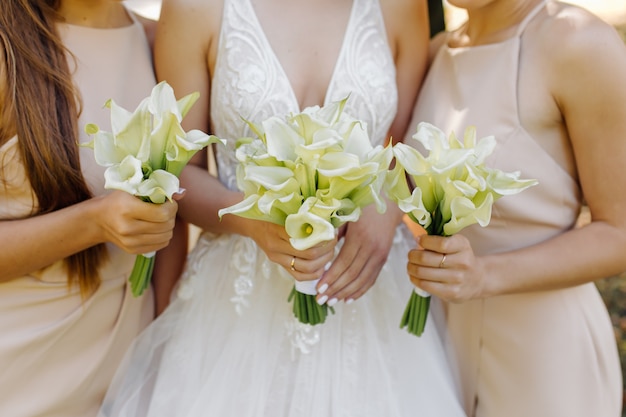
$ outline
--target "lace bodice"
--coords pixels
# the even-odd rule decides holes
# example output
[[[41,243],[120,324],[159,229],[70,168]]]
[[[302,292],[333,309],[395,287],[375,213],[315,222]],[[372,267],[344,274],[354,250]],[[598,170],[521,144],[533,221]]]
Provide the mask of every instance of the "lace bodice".
[[[258,123],[273,115],[286,114],[300,111],[294,92],[284,71],[269,43],[258,20],[250,0],[225,0],[221,31],[212,85],[211,104],[211,117],[214,134],[228,140],[227,148],[217,147],[218,177],[229,189],[236,189],[234,147],[236,139],[251,134],[241,117]],[[350,17],[336,65],[325,98],[326,103],[350,96],[345,111],[366,122],[371,139],[374,144],[383,144],[397,109],[397,89],[395,81],[395,66],[387,40],[382,14],[378,0],[354,0]]]

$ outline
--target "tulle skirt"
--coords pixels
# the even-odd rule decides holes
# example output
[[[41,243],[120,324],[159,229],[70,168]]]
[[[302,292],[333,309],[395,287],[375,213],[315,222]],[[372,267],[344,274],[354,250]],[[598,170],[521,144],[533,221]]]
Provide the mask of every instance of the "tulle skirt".
[[[406,273],[406,254],[414,242],[407,229],[400,226],[387,262],[374,286],[362,297],[349,305],[339,302],[323,324],[315,326],[301,325],[294,317],[288,299],[294,280],[279,266],[270,262],[251,240],[240,236],[203,234],[189,256],[187,269],[167,310],[139,336],[118,372],[104,402],[100,417],[338,417],[342,416],[375,417],[463,417],[455,376],[444,351],[441,305],[434,300],[424,334],[418,338],[399,328],[399,322],[412,288]]]

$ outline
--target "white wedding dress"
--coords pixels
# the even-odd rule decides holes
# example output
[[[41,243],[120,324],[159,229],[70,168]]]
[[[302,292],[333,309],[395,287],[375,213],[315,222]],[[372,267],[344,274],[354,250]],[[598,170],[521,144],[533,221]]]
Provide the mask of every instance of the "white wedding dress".
[[[412,289],[406,272],[407,252],[415,244],[407,228],[399,226],[389,258],[374,286],[361,298],[349,305],[339,302],[324,324],[312,327],[297,323],[287,300],[294,281],[281,267],[270,262],[252,240],[240,236],[203,233],[189,257],[187,269],[168,309],[139,337],[107,395],[100,415],[110,417],[344,417],[463,417],[456,384],[445,354],[441,330],[435,325],[442,312],[435,301],[424,335],[418,338],[399,328],[401,316]],[[258,122],[272,115],[300,111],[295,95],[283,70],[266,39],[249,0],[226,0],[215,72],[212,82],[211,117],[215,135],[229,140],[228,147],[218,149],[219,178],[228,188],[236,189],[234,140],[250,133],[240,117]],[[376,0],[355,0],[339,57],[327,93],[326,102],[350,96],[345,111],[365,121],[375,144],[383,143],[397,105],[394,63],[387,42],[380,6]]]

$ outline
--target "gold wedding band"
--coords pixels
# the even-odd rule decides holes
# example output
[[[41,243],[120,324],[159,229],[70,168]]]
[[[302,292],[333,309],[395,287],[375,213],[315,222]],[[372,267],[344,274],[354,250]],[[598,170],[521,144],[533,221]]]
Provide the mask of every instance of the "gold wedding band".
[[[297,257],[293,256],[290,264],[290,267],[292,271],[296,271],[295,266],[295,262],[296,258]]]
[[[443,256],[439,265],[439,268],[443,268],[445,263],[446,258],[446,254],[443,254]]]

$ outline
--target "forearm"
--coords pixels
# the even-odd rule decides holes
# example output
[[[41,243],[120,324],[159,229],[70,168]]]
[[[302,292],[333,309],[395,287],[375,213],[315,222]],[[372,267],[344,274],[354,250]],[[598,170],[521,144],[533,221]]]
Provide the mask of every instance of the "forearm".
[[[482,257],[486,274],[483,296],[559,289],[578,285],[616,275],[626,270],[626,231],[603,222],[594,222],[586,226],[569,231],[545,242],[522,249],[501,254]]]
[[[181,185],[187,190],[185,198],[179,203],[179,215],[187,222],[197,226],[204,230],[219,234],[224,233],[231,233],[249,236],[255,221],[232,215],[227,215],[220,219],[218,215],[219,210],[237,203],[243,199],[243,193],[229,190],[216,178],[200,167],[191,165],[186,167],[181,176]]]
[[[95,202],[89,200],[51,213],[20,220],[6,220],[0,222],[0,281],[7,281],[40,269],[101,242],[97,228],[92,220],[95,214],[94,210]]]
[[[172,239],[167,247],[157,252],[155,262],[155,266],[152,279],[155,295],[155,315],[157,316],[162,313],[169,304],[172,291],[179,279],[184,269],[188,248],[188,242],[189,236],[187,223],[178,217]]]

